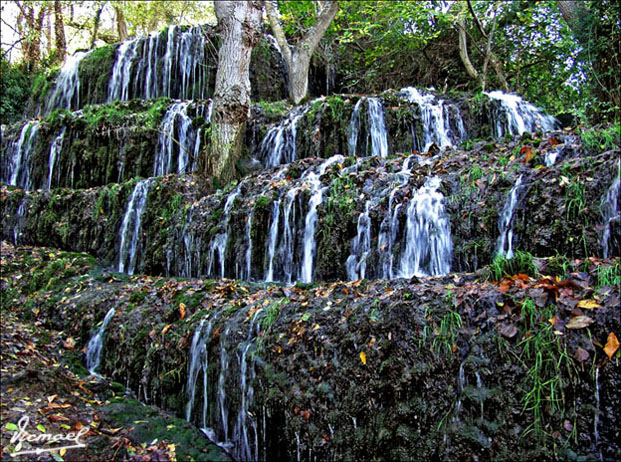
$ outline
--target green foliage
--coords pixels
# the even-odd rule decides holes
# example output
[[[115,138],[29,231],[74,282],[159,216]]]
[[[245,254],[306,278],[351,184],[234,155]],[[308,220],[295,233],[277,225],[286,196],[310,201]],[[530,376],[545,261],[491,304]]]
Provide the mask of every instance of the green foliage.
[[[339,175],[332,181],[328,195],[325,202],[325,212],[322,218],[322,225],[321,229],[323,234],[324,239],[328,238],[331,234],[332,228],[337,221],[347,220],[355,210],[357,198],[359,194],[358,188],[354,181],[351,177],[344,177]]]
[[[280,117],[281,116],[291,109],[291,105],[289,104],[288,100],[282,100],[278,101],[260,101],[255,104],[260,105],[267,117],[272,118]]]
[[[533,261],[533,257],[530,253],[517,250],[512,258],[507,259],[506,257],[500,255],[496,255],[493,261],[488,268],[488,276],[493,280],[499,280],[506,276],[522,273],[534,277],[538,275],[538,271],[537,267]]]
[[[581,140],[588,152],[594,154],[603,151],[618,148],[621,144],[621,123],[618,122],[606,128],[600,127],[596,127],[580,130],[580,136]]]
[[[22,65],[13,65],[3,59],[0,62],[0,95],[3,95],[0,99],[0,124],[9,124],[22,118],[23,111],[30,93],[31,78]],[[44,76],[41,73],[39,77]]]
[[[621,263],[617,261],[611,265],[607,266],[601,265],[597,267],[597,287],[607,286],[612,287],[617,287],[617,288],[621,286]]]
[[[565,193],[566,211],[568,219],[576,219],[584,210],[586,206],[586,192],[584,184],[580,182],[578,177],[576,177],[565,187]]]
[[[527,412],[532,412],[533,422],[522,432],[523,437],[533,432],[536,437],[541,439],[544,435],[545,421],[546,414],[558,414],[563,415],[564,409],[563,387],[564,383],[563,371],[571,372],[572,364],[560,337],[553,334],[553,325],[547,320],[554,315],[554,307],[550,306],[540,314],[532,300],[527,299],[522,304],[522,317],[526,327],[531,332],[518,344],[522,349],[520,358],[528,369],[526,373],[526,390],[522,398],[523,410]]]

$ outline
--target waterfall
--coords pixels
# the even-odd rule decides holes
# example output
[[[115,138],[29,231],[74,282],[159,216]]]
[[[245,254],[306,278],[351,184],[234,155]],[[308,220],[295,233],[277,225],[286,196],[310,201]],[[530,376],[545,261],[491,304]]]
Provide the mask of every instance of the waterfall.
[[[351,246],[351,253],[346,262],[347,276],[349,280],[365,279],[366,269],[366,259],[371,250],[371,226],[369,214],[370,201],[366,201],[364,212],[360,214],[357,223],[357,235],[353,240]]]
[[[245,257],[246,262],[245,269],[245,277],[241,278],[249,281],[251,280],[252,268],[251,269],[252,257],[252,227],[253,209],[251,208],[249,215],[246,222],[246,233],[247,247]]]
[[[299,189],[293,188],[286,193],[283,217],[283,234],[279,251],[279,258],[283,271],[283,282],[290,284],[297,275],[294,275],[295,263],[294,259],[295,251],[295,241],[297,234],[297,229],[296,224],[297,220],[295,203]]]
[[[96,370],[99,368],[103,346],[105,331],[108,325],[116,313],[116,308],[111,308],[106,314],[100,327],[89,341],[86,353],[86,365],[88,370],[91,375],[96,375]]]
[[[518,95],[504,93],[500,91],[493,91],[491,92],[484,92],[491,100],[497,101],[499,106],[492,116],[495,121],[494,127],[495,131],[494,136],[501,139],[505,134],[516,135],[520,135],[525,132],[532,132],[540,129],[544,132],[554,130],[558,124],[555,118],[545,114],[532,104],[525,101]]]
[[[137,182],[132,192],[127,205],[119,235],[120,241],[118,271],[133,275],[136,267],[137,252],[141,229],[141,221],[146,208],[148,194],[152,185],[152,179],[145,179]]]
[[[514,212],[518,202],[519,194],[522,184],[522,175],[520,175],[511,189],[500,214],[498,224],[499,236],[497,240],[496,254],[508,258],[513,258],[513,228],[512,230]]]
[[[218,414],[220,419],[221,433],[224,437],[222,441],[229,442],[228,429],[228,403],[226,387],[226,380],[229,366],[228,353],[226,347],[227,342],[226,341],[230,332],[230,327],[227,327],[220,336],[220,371],[218,379],[217,398],[216,402],[217,404]]]
[[[266,275],[264,279],[267,282],[274,282],[274,260],[278,235],[279,220],[280,214],[280,206],[281,200],[279,199],[272,203],[272,221],[269,228],[268,245],[268,266]]]
[[[311,194],[309,202],[309,208],[305,220],[305,227],[303,237],[303,257],[300,282],[308,283],[312,282],[316,243],[315,236],[316,225],[318,216],[317,213],[317,207],[323,202],[323,193],[326,188],[321,186],[320,178],[325,172],[328,167],[344,160],[343,155],[335,155],[323,162],[320,166],[317,173],[309,170],[301,177],[309,183]]]
[[[439,177],[433,177],[426,180],[425,184],[413,196],[407,209],[406,240],[405,249],[401,256],[400,271],[400,276],[408,278],[413,276],[440,275],[447,274],[450,270],[450,266],[452,254],[452,242],[449,221],[444,209],[444,196],[438,189],[442,183]]]
[[[273,167],[285,163],[289,163],[297,160],[296,147],[297,124],[308,108],[308,106],[303,107],[290,112],[285,119],[276,126],[269,129],[266,134],[261,143],[259,151],[259,158],[262,160],[265,167]]]
[[[196,394],[196,384],[201,371],[203,375],[202,389],[203,403],[201,421],[202,428],[207,428],[207,417],[209,396],[208,395],[208,343],[210,339],[212,330],[212,323],[211,321],[205,325],[205,320],[202,320],[194,333],[190,351],[190,356],[188,374],[186,386],[186,392],[188,396],[188,401],[186,407],[186,420],[190,422]]]
[[[15,225],[13,229],[13,238],[14,238],[13,242],[16,246],[21,244],[21,235],[24,227],[26,223],[25,210],[25,197],[20,203],[17,209],[15,219]]]
[[[260,330],[260,324],[255,322],[259,315],[264,310],[258,309],[251,319],[246,341],[239,346],[238,362],[240,370],[239,390],[241,397],[241,401],[233,433],[232,439],[234,443],[234,455],[237,460],[258,460],[258,437],[256,417],[252,414],[249,411],[254,395],[254,389],[252,383],[255,378],[256,374],[254,366],[254,359],[248,360],[248,353],[251,348],[255,349],[256,343],[256,339]],[[254,437],[254,441],[250,441],[249,425],[251,427]]]
[[[603,249],[603,257],[608,259],[611,255],[610,240],[612,228],[615,223],[619,226],[621,219],[621,215],[619,211],[619,197],[620,181],[621,167],[620,169],[620,174],[618,174],[605,194],[602,198],[600,207],[603,217],[604,226],[601,239],[601,245]]]
[[[355,156],[360,153],[357,150],[358,140],[360,132],[360,114],[363,102],[367,102],[367,112],[368,130],[365,155],[369,155],[369,137],[370,139],[370,155],[385,158],[388,154],[387,130],[386,129],[383,111],[382,104],[379,98],[371,97],[365,97],[359,99],[354,108],[351,118],[349,130],[348,144],[349,156]]]
[[[349,156],[356,156],[356,149],[357,143],[360,127],[360,113],[362,105],[364,98],[360,98],[354,107],[351,118],[348,141]]]
[[[62,146],[66,129],[66,127],[63,127],[60,133],[54,140],[50,148],[49,159],[49,169],[48,176],[47,189],[51,189],[52,185],[54,168],[57,158],[62,150]]]
[[[382,104],[378,98],[368,98],[368,116],[371,139],[372,139],[372,156],[377,156],[383,158],[388,157],[388,152],[387,131],[385,125]]]
[[[112,73],[112,77],[109,85],[108,92],[107,102],[111,102],[116,100],[125,101],[129,100],[129,86],[131,75],[131,70],[133,62],[137,52],[138,39],[124,41],[118,48],[115,62]]]
[[[165,175],[173,171],[173,157],[175,152],[178,152],[177,167],[177,173],[185,173],[189,162],[189,153],[194,151],[193,146],[189,143],[194,143],[196,139],[194,133],[192,133],[192,120],[187,113],[189,102],[175,102],[166,112],[162,121],[159,135],[158,136],[158,147],[155,154],[153,173],[154,176],[158,176]]]
[[[80,92],[79,69],[80,62],[92,52],[88,52],[77,52],[73,55],[67,58],[60,70],[56,80],[56,84],[54,89],[50,95],[45,106],[45,110],[43,114],[47,114],[56,109],[62,109],[69,110],[80,107],[79,92]]]
[[[209,264],[207,274],[212,277],[216,277],[225,278],[225,255],[228,238],[228,228],[230,216],[230,212],[234,204],[235,200],[239,195],[241,191],[241,182],[228,196],[224,207],[222,220],[224,232],[217,234],[213,239],[210,246],[209,257]],[[216,256],[216,252],[218,257],[219,267],[219,272],[216,274],[215,270]]]
[[[432,144],[435,144],[441,148],[445,148],[454,144],[458,144],[466,138],[466,134],[460,111],[457,106],[451,105],[429,93],[422,93],[417,89],[413,87],[407,87],[400,90],[400,94],[410,102],[416,104],[420,109],[420,114],[422,126],[422,139],[417,140],[415,134],[413,139],[414,149],[424,152],[428,151]],[[457,129],[457,133],[454,133],[450,125],[452,119]]]
[[[164,96],[179,99],[201,99],[206,98],[209,72],[207,58],[208,39],[204,35],[201,26],[193,26],[186,30],[174,25],[168,28],[167,32],[156,33],[144,38],[137,39],[137,43],[129,45],[122,52],[118,52],[114,67],[119,69],[118,82],[108,88],[108,100],[114,100],[117,94],[123,100],[139,98],[148,99]]]
[[[32,185],[30,171],[39,128],[40,124],[38,120],[34,120],[25,123],[22,127],[19,138],[10,145],[7,150],[7,157],[11,159],[3,182],[7,182],[12,186],[18,186],[25,189],[31,189]]]
[[[388,205],[388,209],[380,226],[377,249],[379,254],[380,272],[381,277],[385,279],[390,279],[394,278],[394,245],[397,241],[397,236],[399,229],[399,214],[402,204],[398,204],[394,207],[394,199],[396,194],[400,188],[408,184],[411,173],[411,169],[410,164],[413,157],[410,157],[405,160],[401,171],[397,173],[396,178],[398,182],[397,186],[392,189],[389,195]]]

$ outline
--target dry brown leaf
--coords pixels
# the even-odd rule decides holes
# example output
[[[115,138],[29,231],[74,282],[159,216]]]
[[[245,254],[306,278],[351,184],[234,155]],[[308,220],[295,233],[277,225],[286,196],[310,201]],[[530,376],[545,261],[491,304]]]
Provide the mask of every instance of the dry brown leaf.
[[[582,300],[577,303],[577,307],[585,309],[591,309],[600,308],[601,306],[595,300],[591,299],[586,299]]]

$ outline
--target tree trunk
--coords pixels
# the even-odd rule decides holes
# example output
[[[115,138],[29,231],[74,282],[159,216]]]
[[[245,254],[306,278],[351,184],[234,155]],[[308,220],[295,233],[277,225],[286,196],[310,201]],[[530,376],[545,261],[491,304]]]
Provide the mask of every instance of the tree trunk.
[[[54,7],[55,20],[54,27],[55,31],[56,59],[56,63],[61,63],[64,61],[66,54],[66,41],[64,27],[64,19],[62,9],[62,5],[60,0],[55,0]]]
[[[459,52],[460,57],[469,76],[475,80],[481,85],[483,86],[483,82],[481,77],[477,71],[472,64],[469,57],[467,49],[467,41],[465,25],[465,19],[459,19],[457,24],[458,26]]]
[[[584,39],[583,31],[581,25],[581,18],[587,18],[588,12],[584,6],[584,2],[580,1],[565,1],[557,0],[557,5],[564,19],[578,40],[582,43]]]
[[[278,10],[273,2],[264,2],[273,33],[285,61],[289,76],[289,86],[288,91],[290,100],[295,104],[299,104],[308,94],[308,72],[310,64],[310,60],[322,37],[338,12],[338,1],[317,2],[321,8],[315,24],[308,30],[297,44],[292,47],[287,41],[280,23]]]
[[[249,117],[250,105],[250,91],[249,68],[252,49],[258,43],[261,12],[260,2],[232,1],[219,1],[214,3],[214,7],[219,26],[221,43],[218,56],[218,65],[214,92],[210,144],[210,151],[205,163],[205,174],[221,184],[226,183],[235,177],[235,163],[240,158],[246,119]]]
[[[119,41],[124,41],[128,39],[128,33],[127,24],[125,20],[124,14],[120,6],[114,6],[116,17],[117,33],[118,31]]]

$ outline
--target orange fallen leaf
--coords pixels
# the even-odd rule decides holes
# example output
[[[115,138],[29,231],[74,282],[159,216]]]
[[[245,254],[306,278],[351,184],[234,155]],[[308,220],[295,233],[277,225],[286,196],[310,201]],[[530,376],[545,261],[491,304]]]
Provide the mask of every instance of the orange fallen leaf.
[[[609,336],[608,337],[606,345],[603,349],[611,360],[613,356],[618,349],[619,347],[619,342],[614,332],[610,332]]]
[[[180,303],[179,308],[180,316],[180,320],[182,320],[185,318],[186,314],[186,306],[184,303]]]
[[[168,331],[171,326],[169,323],[168,325],[164,325],[166,326],[162,329],[161,334],[163,335]]]

